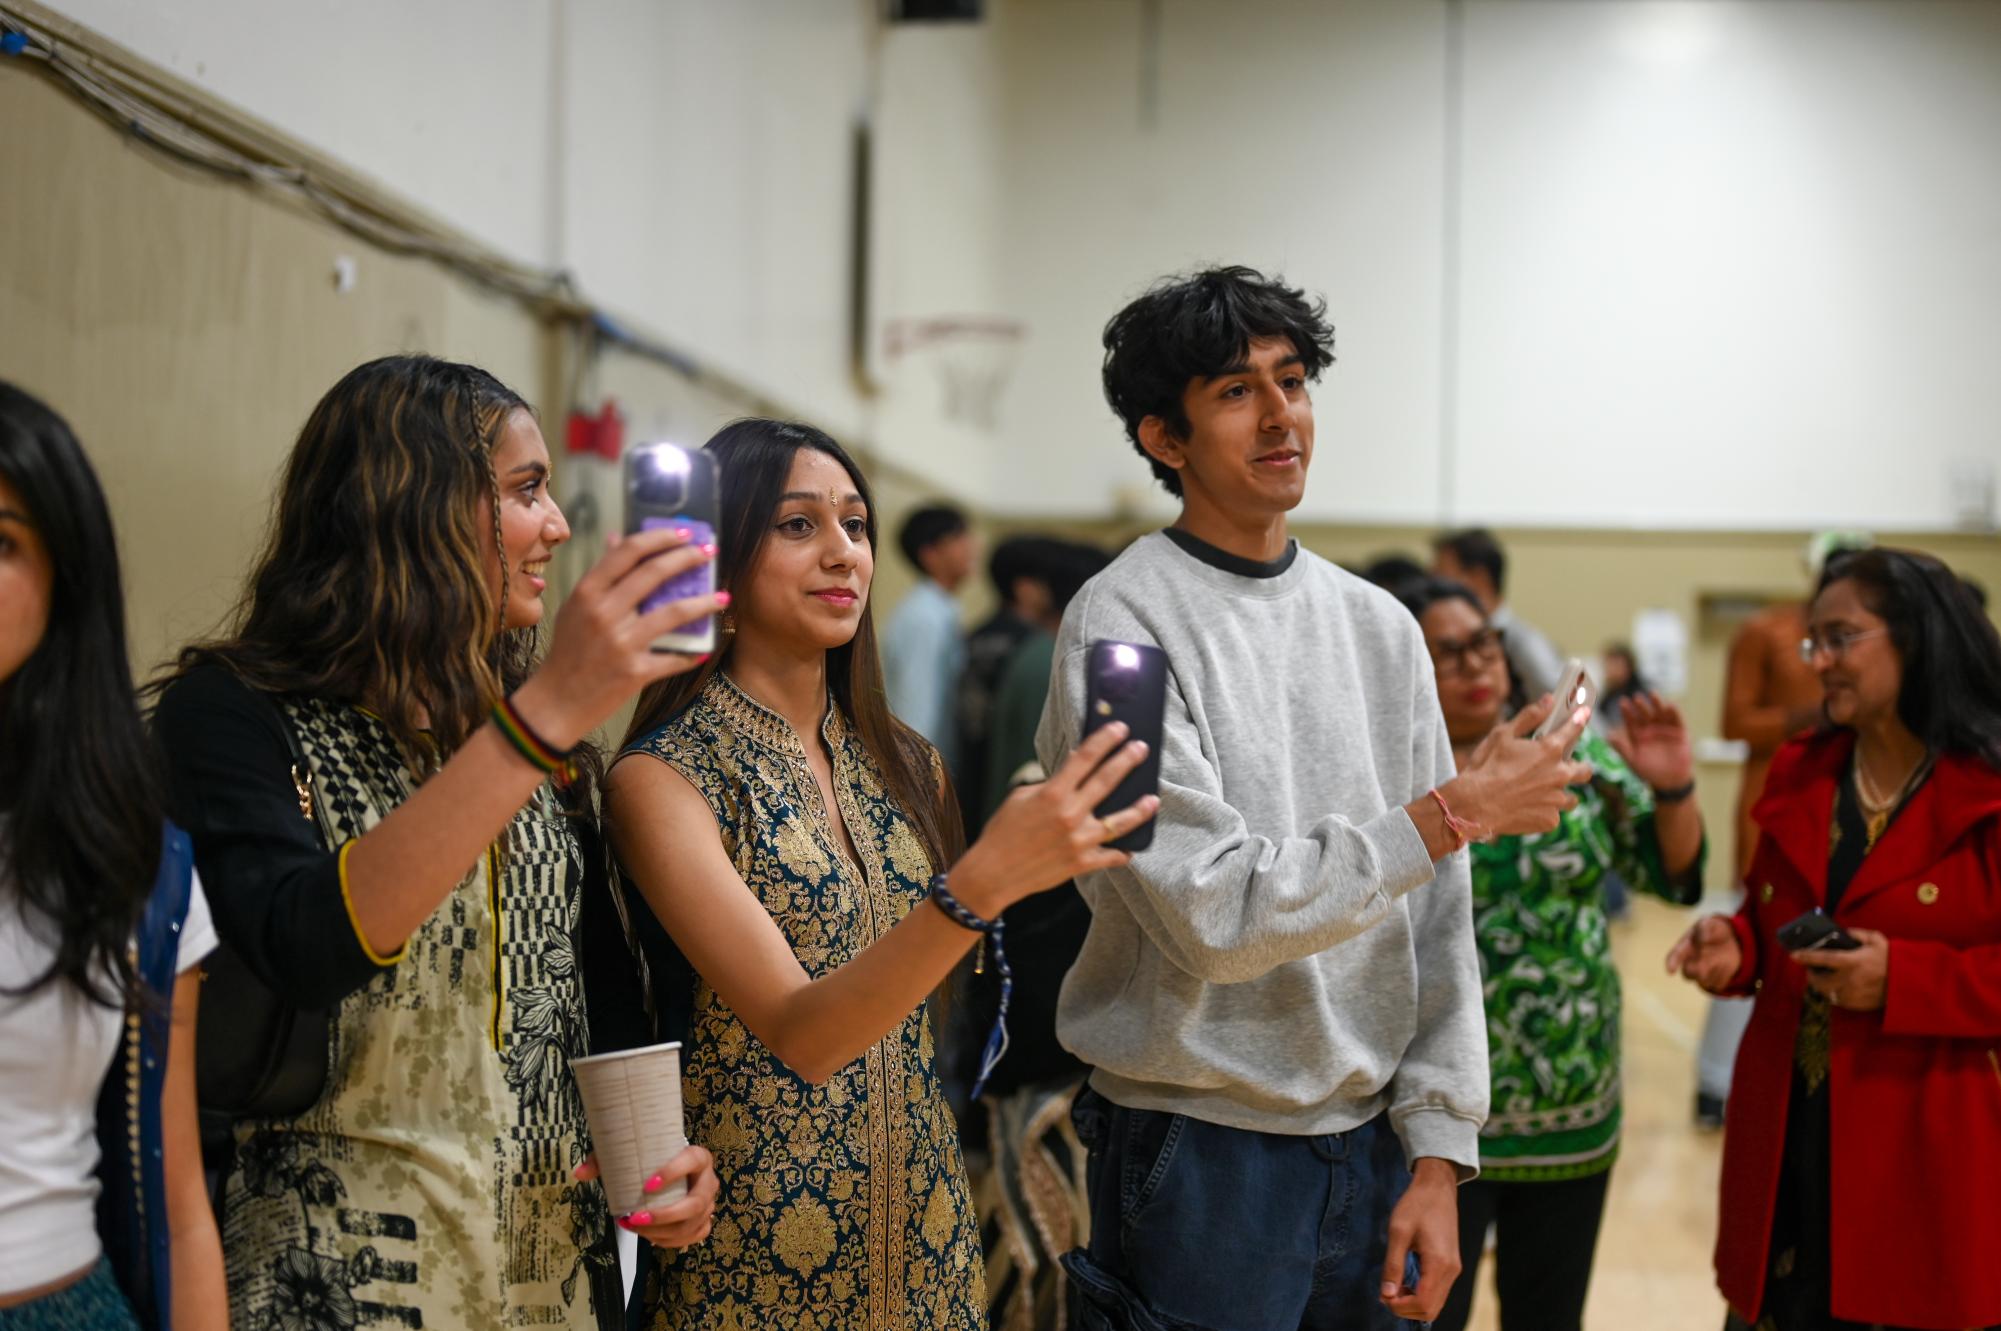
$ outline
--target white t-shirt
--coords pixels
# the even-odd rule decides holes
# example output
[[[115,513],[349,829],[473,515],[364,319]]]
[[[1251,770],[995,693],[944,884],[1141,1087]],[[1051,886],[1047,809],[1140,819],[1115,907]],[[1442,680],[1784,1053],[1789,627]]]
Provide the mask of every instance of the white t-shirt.
[[[95,1225],[97,1147],[95,1110],[100,1088],[117,1052],[124,1013],[90,1001],[69,982],[56,980],[22,999],[0,994],[0,1293],[40,1286],[95,1263],[102,1251]],[[15,989],[45,970],[53,955],[53,928],[30,927],[18,901],[0,901],[0,985]],[[217,945],[209,912],[198,878],[193,884],[178,950],[178,972],[190,970]]]

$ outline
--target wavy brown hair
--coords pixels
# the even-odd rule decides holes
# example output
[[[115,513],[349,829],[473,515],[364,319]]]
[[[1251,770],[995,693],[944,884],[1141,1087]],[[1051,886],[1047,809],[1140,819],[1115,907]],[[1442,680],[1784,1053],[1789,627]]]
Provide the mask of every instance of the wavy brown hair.
[[[501,501],[491,454],[512,412],[531,410],[523,398],[479,367],[408,354],[370,361],[349,372],[315,405],[287,461],[265,545],[223,635],[188,646],[157,690],[199,664],[221,664],[258,691],[363,704],[379,716],[418,774],[430,773],[483,723],[495,702],[525,679],[536,662],[535,630],[502,631],[509,572],[499,529]],[[500,600],[493,595],[483,534],[501,560]]]
[[[934,770],[931,745],[889,712],[873,620],[873,597],[866,599],[852,640],[826,653],[829,691],[884,778],[885,786],[921,841],[935,872],[943,872],[963,850],[962,826],[948,780]],[[750,417],[730,423],[709,440],[704,450],[716,459],[720,478],[718,587],[738,593],[754,574],[764,542],[769,538],[795,456],[803,448],[825,453],[843,467],[863,500],[868,544],[879,550],[877,514],[869,486],[857,464],[833,438],[811,425]],[[727,638],[697,670],[652,684],[641,695],[625,741],[627,745],[670,722],[698,698],[713,674],[729,665],[733,643]]]

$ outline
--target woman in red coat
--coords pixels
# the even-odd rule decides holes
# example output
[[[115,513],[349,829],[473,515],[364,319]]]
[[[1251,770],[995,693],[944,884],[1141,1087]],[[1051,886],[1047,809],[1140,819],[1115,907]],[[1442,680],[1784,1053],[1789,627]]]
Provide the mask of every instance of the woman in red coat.
[[[1778,753],[1754,817],[1762,832],[1740,913],[1703,919],[1672,950],[1667,963],[1714,994],[1756,994],[1754,1014],[1738,1055],[1727,1121],[1716,1266],[1720,1288],[1743,1321],[1779,1331],[1853,1327],[1960,1328],[2001,1325],[2001,639],[1952,571],[1928,556],[1879,548],[1831,561],[1814,600],[1803,650],[1825,685],[1827,727],[1795,739]],[[1860,946],[1789,951],[1775,937],[1782,925],[1819,909]]]

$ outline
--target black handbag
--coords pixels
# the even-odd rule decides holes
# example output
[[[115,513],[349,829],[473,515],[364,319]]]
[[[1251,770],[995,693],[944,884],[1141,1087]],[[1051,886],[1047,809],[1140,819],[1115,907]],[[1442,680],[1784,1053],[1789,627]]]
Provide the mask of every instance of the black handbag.
[[[294,1118],[315,1106],[323,1095],[328,1075],[331,1009],[296,1007],[272,991],[225,939],[207,959],[199,1001],[196,1085],[204,1160],[213,1187],[226,1172],[238,1120]],[[287,719],[273,706],[272,710],[291,750],[291,777],[298,792],[301,816],[320,826],[306,759]]]

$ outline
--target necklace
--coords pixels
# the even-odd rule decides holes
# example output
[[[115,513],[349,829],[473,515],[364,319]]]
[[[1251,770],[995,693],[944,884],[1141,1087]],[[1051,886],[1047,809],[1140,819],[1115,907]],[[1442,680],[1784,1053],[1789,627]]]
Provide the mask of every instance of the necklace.
[[[1858,748],[1853,765],[1855,794],[1862,813],[1866,832],[1866,849],[1872,849],[1886,829],[1891,816],[1920,781],[1931,765],[1929,753],[1921,757],[1892,795],[1884,797],[1868,776]]]

